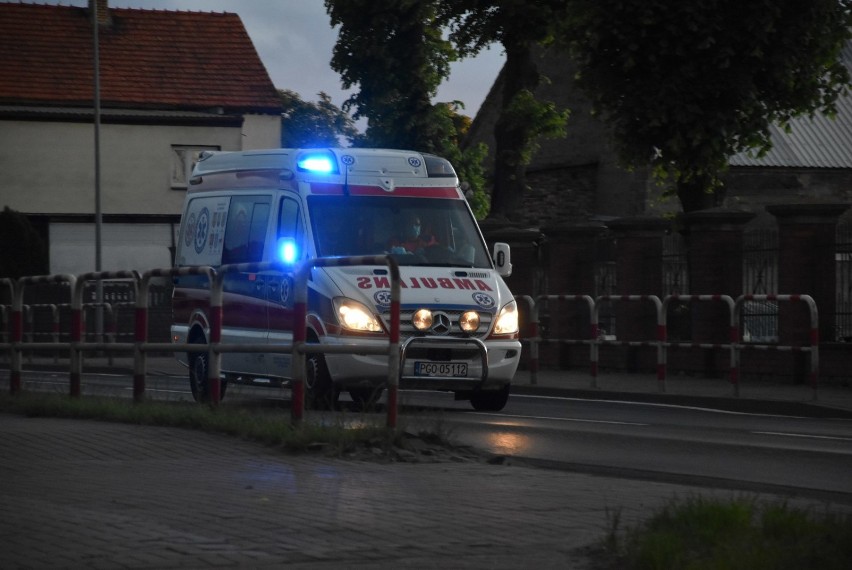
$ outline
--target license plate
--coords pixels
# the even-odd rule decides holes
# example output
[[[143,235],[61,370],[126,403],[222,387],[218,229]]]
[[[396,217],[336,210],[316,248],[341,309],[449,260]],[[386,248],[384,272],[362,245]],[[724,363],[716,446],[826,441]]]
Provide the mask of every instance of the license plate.
[[[449,362],[428,362],[416,361],[414,364],[414,372],[416,376],[462,377],[467,377],[467,363]]]

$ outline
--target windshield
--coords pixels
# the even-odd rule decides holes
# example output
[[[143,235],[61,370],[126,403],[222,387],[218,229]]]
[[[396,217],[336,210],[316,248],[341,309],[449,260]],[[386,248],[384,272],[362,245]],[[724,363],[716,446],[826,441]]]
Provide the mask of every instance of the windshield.
[[[361,196],[310,196],[308,204],[317,253],[320,257],[364,255],[392,254],[401,265],[428,265],[481,268],[491,268],[491,262],[471,214],[464,201],[446,199]]]

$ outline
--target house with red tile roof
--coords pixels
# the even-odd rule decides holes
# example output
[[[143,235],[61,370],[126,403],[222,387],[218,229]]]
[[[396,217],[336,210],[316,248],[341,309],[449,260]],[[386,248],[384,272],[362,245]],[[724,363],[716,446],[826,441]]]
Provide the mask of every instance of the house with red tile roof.
[[[239,150],[280,146],[281,104],[268,74],[238,15],[223,13],[110,8],[106,0],[90,0],[87,7],[0,2],[0,205],[24,213],[40,227],[49,241],[51,273],[79,273],[95,269],[94,241],[96,203],[94,17],[97,13],[99,76],[99,189],[102,217],[103,270],[168,267],[189,173],[197,156],[204,150]]]

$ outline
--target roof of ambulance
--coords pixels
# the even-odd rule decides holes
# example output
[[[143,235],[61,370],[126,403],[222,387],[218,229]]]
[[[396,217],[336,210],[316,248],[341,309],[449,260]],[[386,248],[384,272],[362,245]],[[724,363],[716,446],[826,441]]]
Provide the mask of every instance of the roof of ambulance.
[[[275,149],[229,152],[217,151],[203,153],[193,172],[193,176],[200,176],[223,172],[231,172],[249,170],[298,170],[296,161],[311,155],[333,156],[338,169],[345,168],[349,177],[362,175],[373,176],[379,175],[409,178],[455,178],[456,174],[448,161],[435,156],[407,150],[350,148],[328,148],[326,149]]]

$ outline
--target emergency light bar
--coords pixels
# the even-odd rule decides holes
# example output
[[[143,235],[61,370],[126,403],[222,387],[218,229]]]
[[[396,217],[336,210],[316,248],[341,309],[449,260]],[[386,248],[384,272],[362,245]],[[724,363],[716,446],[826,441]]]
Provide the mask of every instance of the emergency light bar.
[[[325,151],[318,151],[302,155],[297,161],[297,167],[300,171],[304,171],[319,174],[338,174],[336,158],[332,154]]]

